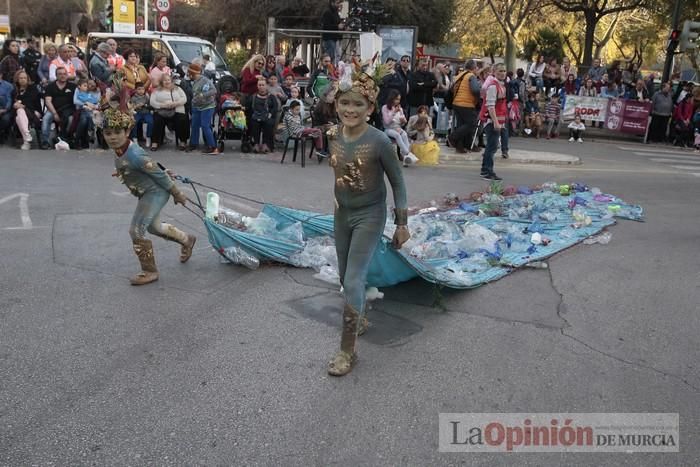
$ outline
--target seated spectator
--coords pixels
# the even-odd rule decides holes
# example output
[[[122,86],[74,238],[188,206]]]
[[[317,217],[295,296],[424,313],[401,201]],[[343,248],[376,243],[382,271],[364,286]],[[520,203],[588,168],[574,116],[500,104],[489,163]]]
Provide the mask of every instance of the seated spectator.
[[[642,75],[639,69],[639,65],[635,62],[631,62],[628,66],[622,73],[622,85],[621,94],[633,88],[638,80],[642,79]]]
[[[563,86],[565,91],[566,95],[577,95],[578,93],[578,89],[576,80],[574,75],[573,74],[569,74]]]
[[[543,80],[546,93],[547,96],[558,92],[561,80],[561,72],[559,64],[557,62],[556,58],[552,57],[546,66],[543,75]]]
[[[134,113],[135,125],[130,134],[130,138],[136,142],[143,141],[143,124],[145,123],[147,127],[147,144],[151,144],[153,121],[153,116],[151,112],[150,101],[150,97],[146,90],[145,84],[138,82],[130,99],[130,104]]]
[[[313,138],[316,151],[318,157],[326,158],[329,155],[324,151],[323,132],[318,128],[305,127],[302,122],[301,109],[299,101],[292,101],[289,108],[289,111],[285,113],[284,119],[285,127],[287,134],[292,137],[296,137],[309,136]]]
[[[415,157],[411,152],[410,147],[410,143],[407,132],[401,127],[408,122],[401,106],[401,97],[399,92],[395,90],[391,90],[388,95],[386,103],[381,109],[384,132],[397,143],[403,158],[415,159]]]
[[[249,97],[247,105],[247,114],[251,116],[248,123],[250,129],[251,137],[254,144],[253,152],[260,153],[268,153],[274,150],[274,131],[276,122],[275,117],[278,111],[277,103],[277,99],[268,93],[266,80],[262,79],[258,81],[258,92]]]
[[[429,116],[429,110],[427,106],[420,106],[418,109],[417,114],[410,117],[407,124],[406,131],[410,139],[419,144],[426,143],[434,139],[434,135],[432,125]]]
[[[75,136],[75,149],[84,149],[89,147],[88,132],[94,128],[93,115],[93,111],[98,109],[100,93],[90,92],[88,86],[88,80],[83,78],[78,81],[73,100],[77,115],[74,115],[72,129],[71,129]]]
[[[109,59],[108,57],[108,62],[115,72],[123,68],[125,64],[125,60],[123,56],[117,53],[118,47],[117,40],[110,38],[105,41],[112,49]]]
[[[650,98],[649,99],[649,94],[646,86],[643,80],[639,79],[634,88],[629,92],[628,99],[635,100],[642,102],[649,102]]]
[[[156,151],[163,143],[166,124],[173,127],[177,138],[179,142],[178,146],[180,150],[185,150],[187,146],[187,141],[189,137],[189,120],[185,108],[187,101],[187,97],[183,89],[174,84],[170,75],[163,75],[160,80],[159,87],[150,95],[150,106],[154,109],[152,138],[150,147],[151,151]]]
[[[294,82],[294,78],[292,74],[289,74],[285,75],[284,80],[281,86],[285,94],[287,99],[291,98],[291,88],[295,85]]]
[[[603,97],[611,99],[619,98],[621,95],[617,85],[615,82],[608,82],[608,86],[601,88],[601,92],[600,97]]]
[[[74,108],[74,93],[76,88],[75,84],[68,81],[68,73],[66,69],[62,67],[55,68],[56,79],[47,86],[44,98],[47,111],[44,113],[42,121],[42,149],[48,149],[50,146],[49,137],[52,124],[56,124],[57,130],[57,134],[65,140],[70,139],[70,120],[73,114]]]
[[[54,44],[49,42],[44,45],[44,56],[41,58],[37,72],[39,80],[39,84],[44,88],[47,86],[50,80],[50,65],[53,60],[57,57],[57,48]]]
[[[338,125],[338,118],[335,106],[335,100],[336,90],[335,86],[328,86],[328,87],[322,96],[320,101],[315,105],[312,113],[313,125],[315,127],[321,128],[324,133],[333,126]]]
[[[0,72],[0,144],[4,144],[13,123],[12,119],[13,99],[13,93],[14,89],[12,84],[4,79],[6,78]]]
[[[337,78],[335,69],[331,61],[330,55],[324,54],[319,65],[310,78],[307,90],[308,94],[312,97],[319,98],[330,84]]]
[[[563,57],[561,66],[560,73],[562,84],[567,80],[569,75],[573,75],[575,81],[577,76],[577,71],[575,66],[571,65],[570,61],[568,57]]]
[[[594,82],[591,78],[587,78],[584,85],[579,90],[579,96],[590,97],[598,97],[598,92],[594,84]]]
[[[544,86],[543,75],[546,67],[544,55],[539,54],[536,59],[531,65],[529,69],[528,75],[530,80],[531,86],[536,87],[537,92],[540,93]]]
[[[295,57],[292,62],[290,67],[294,77],[298,79],[306,77],[311,72],[307,65],[303,63],[303,60],[299,57]]]
[[[299,102],[301,110],[300,109],[300,114],[304,123],[309,117],[306,111],[304,103],[300,96],[300,88],[296,86],[292,86],[290,90],[291,92],[289,97],[284,105],[285,108],[289,108],[292,102]]]
[[[17,71],[21,69],[19,53],[20,49],[19,43],[13,39],[6,39],[3,44],[2,49],[2,59],[0,62],[0,72],[7,80],[9,82],[13,79]]]
[[[601,60],[598,58],[594,58],[592,67],[588,71],[588,75],[591,80],[595,83],[602,81],[603,75],[608,73],[605,67],[601,66]]]
[[[124,75],[124,79],[123,83],[128,89],[133,90],[137,82],[144,83],[147,89],[150,88],[151,83],[149,75],[144,66],[140,62],[140,55],[133,49],[129,49],[125,51],[124,56],[126,62],[123,68]]]
[[[583,143],[582,135],[585,130],[585,126],[582,120],[580,115],[575,115],[574,120],[568,125],[569,131],[569,142],[573,142],[576,141],[580,143]]]
[[[528,99],[525,105],[525,128],[524,130],[526,134],[530,135],[534,133],[534,136],[539,139],[542,125],[542,118],[539,107],[538,98],[539,94],[532,92],[528,94]]]
[[[151,67],[149,72],[149,76],[151,80],[151,86],[148,92],[154,92],[152,91],[159,87],[161,79],[163,75],[171,75],[171,70],[167,64],[167,56],[161,52],[157,52],[154,57],[153,63]]]
[[[559,137],[558,128],[560,123],[561,109],[559,102],[559,94],[553,94],[549,101],[545,106],[545,124],[547,125],[546,134],[547,139]]]
[[[287,96],[283,88],[279,85],[279,81],[276,74],[275,76],[274,74],[267,78],[267,82],[268,94],[269,94],[277,98],[278,102],[278,109],[281,109],[282,103],[286,102]]]
[[[78,48],[73,45],[67,45],[70,53],[70,60],[74,67],[76,72],[76,79],[84,78],[87,79],[88,77],[88,72],[87,67],[85,63],[78,55]]]
[[[22,136],[23,142],[21,150],[29,150],[33,139],[30,130],[33,127],[38,138],[41,133],[41,123],[42,111],[41,96],[38,87],[32,83],[28,75],[24,70],[20,70],[15,74],[14,81],[15,87],[13,97],[14,102],[13,106],[15,117],[15,122]]]

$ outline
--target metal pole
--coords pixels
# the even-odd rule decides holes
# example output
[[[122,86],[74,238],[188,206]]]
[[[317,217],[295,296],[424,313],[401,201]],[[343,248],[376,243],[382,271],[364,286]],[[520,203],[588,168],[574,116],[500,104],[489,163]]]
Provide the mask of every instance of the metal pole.
[[[671,70],[673,63],[675,52],[677,46],[677,42],[669,42],[667,49],[662,78],[662,83],[669,81],[671,74]],[[679,28],[680,18],[681,4],[681,0],[676,0],[673,12],[672,21],[672,25],[671,30],[676,30]]]
[[[143,5],[144,3],[144,27],[145,31],[149,31],[149,0],[144,0]]]

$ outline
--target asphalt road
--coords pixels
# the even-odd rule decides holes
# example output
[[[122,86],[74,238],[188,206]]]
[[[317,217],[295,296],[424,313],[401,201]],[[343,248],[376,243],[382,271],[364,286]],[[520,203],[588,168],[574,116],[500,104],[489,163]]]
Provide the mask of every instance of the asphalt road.
[[[578,245],[551,258],[548,270],[522,270],[473,291],[443,291],[442,307],[434,307],[434,288],[420,279],[385,290],[385,298],[373,304],[371,329],[360,341],[358,366],[347,378],[328,378],[325,364],[338,346],[341,298],[335,288],[313,278],[313,271],[266,265],[255,271],[222,264],[209,246],[201,222],[187,210],[168,204],[164,217],[200,237],[192,261],[180,266],[176,246],[154,239],[161,279],[152,285],[135,289],[126,279],[138,270],[127,231],[135,201],[111,175],[113,166],[110,152],[0,151],[0,465],[419,465],[684,465],[700,465],[700,344],[698,240],[700,229],[698,176],[692,174],[700,156],[631,143],[584,143],[512,139],[512,147],[579,155],[584,164],[564,167],[497,162],[497,172],[513,185],[578,180],[645,207],[646,222],[619,221],[609,245]],[[667,412],[680,413],[680,454],[475,454],[438,452],[438,414],[442,412]],[[332,179],[328,166],[279,164],[278,159],[227,153],[222,159],[161,150],[156,159],[190,178],[257,200],[324,212],[332,211]],[[406,174],[411,206],[441,198],[447,191],[464,194],[484,188],[476,162],[431,168],[408,168]],[[252,202],[227,199],[230,206],[250,214],[258,207]]]

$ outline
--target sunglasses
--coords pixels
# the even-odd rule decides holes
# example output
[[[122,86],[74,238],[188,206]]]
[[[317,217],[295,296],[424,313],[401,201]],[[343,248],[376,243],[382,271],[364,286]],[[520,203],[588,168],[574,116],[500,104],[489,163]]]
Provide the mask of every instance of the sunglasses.
[[[411,60],[405,59],[401,59],[401,62],[408,62]]]
[[[260,61],[256,62],[257,65],[262,65],[266,62]]]

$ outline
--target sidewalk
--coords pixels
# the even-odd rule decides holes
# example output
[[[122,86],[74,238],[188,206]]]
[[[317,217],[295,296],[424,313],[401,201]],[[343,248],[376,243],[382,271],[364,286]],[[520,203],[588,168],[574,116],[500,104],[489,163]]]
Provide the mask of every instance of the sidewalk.
[[[560,153],[519,149],[511,149],[509,152],[509,158],[505,159],[501,158],[499,149],[493,157],[497,157],[499,165],[524,164],[565,165],[579,165],[582,163],[579,157],[569,155]],[[441,152],[439,160],[439,165],[453,165],[468,162],[481,162],[483,149],[465,154],[458,154],[453,148],[441,145]]]

